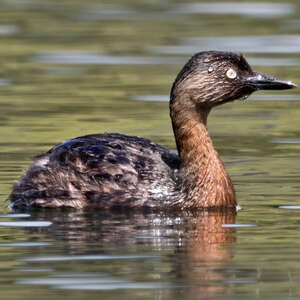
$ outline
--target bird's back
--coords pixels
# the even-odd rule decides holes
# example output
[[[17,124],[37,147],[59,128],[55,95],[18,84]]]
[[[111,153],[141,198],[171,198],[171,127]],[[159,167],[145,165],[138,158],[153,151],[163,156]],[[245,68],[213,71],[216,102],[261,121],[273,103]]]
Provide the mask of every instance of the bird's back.
[[[113,133],[104,133],[106,134],[88,135],[68,140],[59,144],[36,158],[33,165],[15,186],[9,198],[12,202],[14,207],[30,206],[53,207],[65,206],[70,207],[82,207],[91,206],[107,208],[120,207],[158,207],[169,203],[170,197],[176,188],[176,175],[179,165],[179,159],[177,155],[169,150],[146,139]]]

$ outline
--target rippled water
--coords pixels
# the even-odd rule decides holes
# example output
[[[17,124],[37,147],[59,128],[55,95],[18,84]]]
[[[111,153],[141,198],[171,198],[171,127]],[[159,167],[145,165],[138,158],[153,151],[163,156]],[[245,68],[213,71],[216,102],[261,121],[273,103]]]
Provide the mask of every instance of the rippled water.
[[[298,1],[231,2],[132,0],[116,1],[42,0],[0,0],[0,106],[0,193],[2,201],[0,212],[0,271],[1,299],[86,299],[266,299],[300,299],[300,260],[300,100],[299,90],[259,93],[255,94],[246,102],[237,101],[215,109],[209,118],[209,127],[215,145],[223,159],[235,185],[241,210],[236,215],[221,213],[178,214],[129,212],[125,213],[61,210],[11,212],[5,200],[13,184],[30,163],[31,157],[68,138],[91,133],[110,131],[142,136],[175,149],[168,113],[168,93],[173,80],[182,65],[192,53],[207,49],[231,50],[243,53],[257,70],[300,83],[300,7]]]

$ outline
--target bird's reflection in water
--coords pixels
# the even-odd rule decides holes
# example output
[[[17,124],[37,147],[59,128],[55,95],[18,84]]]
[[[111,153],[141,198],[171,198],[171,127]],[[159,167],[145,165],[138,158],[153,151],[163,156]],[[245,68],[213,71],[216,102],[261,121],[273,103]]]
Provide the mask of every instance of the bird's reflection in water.
[[[115,277],[122,273],[126,280],[133,278],[132,274],[138,274],[137,278],[145,282],[149,282],[149,278],[156,282],[169,283],[177,288],[164,289],[163,293],[177,293],[179,289],[184,289],[186,293],[191,293],[192,298],[203,299],[214,298],[225,293],[227,288],[226,280],[229,275],[227,270],[233,256],[233,247],[229,247],[236,239],[234,229],[221,227],[225,224],[235,224],[236,213],[221,211],[204,211],[196,213],[167,214],[163,213],[100,213],[88,211],[69,211],[45,210],[32,214],[35,219],[53,221],[53,226],[37,230],[30,230],[30,234],[38,234],[42,240],[52,241],[54,245],[62,245],[54,252],[64,256],[73,256],[94,254],[111,255],[150,255],[146,260],[130,261],[111,260],[108,266],[104,267],[106,262],[99,262],[99,272],[104,272],[111,277]],[[81,270],[88,272],[91,265],[89,261],[81,261]],[[52,254],[44,252],[43,256]],[[37,256],[41,255],[40,251]]]
[[[228,245],[236,242],[235,230],[231,228],[222,228],[223,224],[235,224],[236,214],[220,212],[203,212],[196,217],[190,218],[185,220],[184,233],[182,239],[182,245],[177,248],[177,254],[176,261],[174,265],[174,270],[177,280],[184,282],[191,288],[187,289],[190,296],[186,298],[201,299],[218,299],[218,296],[223,296],[227,288],[226,281],[230,275],[226,272],[233,256],[233,252]]]

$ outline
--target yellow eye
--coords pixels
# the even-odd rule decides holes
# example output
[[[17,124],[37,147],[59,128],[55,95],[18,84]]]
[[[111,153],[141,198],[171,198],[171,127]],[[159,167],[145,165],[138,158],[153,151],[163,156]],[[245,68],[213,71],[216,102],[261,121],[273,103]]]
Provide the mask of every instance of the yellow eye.
[[[231,68],[227,70],[226,75],[229,79],[235,79],[237,76],[237,74],[235,70]]]

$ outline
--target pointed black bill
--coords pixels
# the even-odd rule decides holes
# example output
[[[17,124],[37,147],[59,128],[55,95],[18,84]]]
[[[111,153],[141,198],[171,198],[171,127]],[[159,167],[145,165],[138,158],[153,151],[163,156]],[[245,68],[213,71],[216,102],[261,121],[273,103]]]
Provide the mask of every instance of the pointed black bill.
[[[270,76],[265,75],[260,73],[256,73],[255,76],[247,78],[245,83],[252,86],[253,87],[257,90],[280,90],[296,88],[298,86],[297,85],[290,81],[286,81]]]

